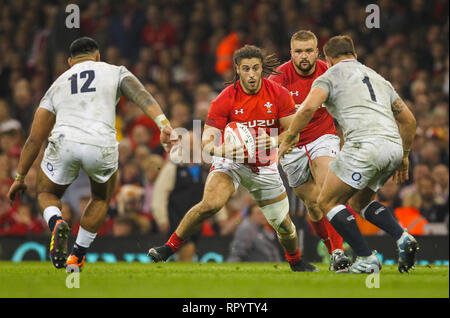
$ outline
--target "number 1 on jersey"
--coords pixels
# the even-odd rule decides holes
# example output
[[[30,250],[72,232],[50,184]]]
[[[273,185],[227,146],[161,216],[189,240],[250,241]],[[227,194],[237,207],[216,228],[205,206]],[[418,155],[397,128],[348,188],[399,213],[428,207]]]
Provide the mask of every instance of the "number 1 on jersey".
[[[370,96],[371,96],[371,100],[375,102],[377,101],[376,98],[373,88],[368,77],[366,75],[362,81],[365,85],[366,84],[369,90]]]
[[[80,91],[82,93],[88,92],[92,92],[96,91],[96,87],[90,87],[91,84],[95,77],[95,72],[92,70],[88,70],[80,73],[80,78],[86,78],[87,76],[87,79],[81,88]],[[69,81],[71,81],[71,94],[74,94],[78,93],[78,84],[77,82],[78,74],[74,73],[70,78],[69,76]]]

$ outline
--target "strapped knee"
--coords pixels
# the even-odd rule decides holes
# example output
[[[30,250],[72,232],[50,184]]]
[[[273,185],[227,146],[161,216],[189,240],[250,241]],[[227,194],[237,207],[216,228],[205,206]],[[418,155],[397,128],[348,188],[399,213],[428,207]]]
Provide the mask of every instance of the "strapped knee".
[[[271,226],[279,233],[288,232],[281,227],[281,225],[284,220],[289,212],[289,202],[287,197],[282,200],[265,206],[261,208],[266,219]],[[294,229],[295,232],[295,226]]]

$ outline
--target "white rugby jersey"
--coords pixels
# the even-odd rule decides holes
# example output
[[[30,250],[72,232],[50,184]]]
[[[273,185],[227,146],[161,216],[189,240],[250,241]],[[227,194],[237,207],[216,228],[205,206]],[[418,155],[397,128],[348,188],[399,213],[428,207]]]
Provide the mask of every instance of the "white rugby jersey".
[[[76,64],[56,79],[42,99],[39,106],[45,108],[56,115],[56,121],[50,137],[61,138],[77,142],[99,146],[109,147],[117,145],[115,125],[115,109],[120,96],[120,83],[126,76],[134,76],[123,66],[115,66],[103,62],[85,61]]]
[[[323,74],[314,81],[311,88],[318,87],[322,88],[328,92],[328,99],[324,104],[327,108],[328,112],[334,117],[342,128],[345,141],[366,141],[376,138],[380,138],[390,140],[396,143],[402,144],[402,142],[396,122],[391,107],[398,96],[390,82],[386,80],[379,74],[354,59],[347,59],[341,61],[330,68]]]

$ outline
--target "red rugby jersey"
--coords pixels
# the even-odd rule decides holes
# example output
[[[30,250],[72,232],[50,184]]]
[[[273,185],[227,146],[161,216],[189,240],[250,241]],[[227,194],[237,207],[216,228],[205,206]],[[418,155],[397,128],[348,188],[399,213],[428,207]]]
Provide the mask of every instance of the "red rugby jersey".
[[[277,71],[283,73],[279,75],[272,75],[268,78],[278,83],[287,88],[294,99],[297,109],[306,98],[311,89],[312,84],[316,78],[326,72],[327,66],[325,62],[317,59],[315,72],[310,75],[305,77],[301,76],[295,71],[292,60],[290,60],[277,68]],[[326,134],[337,134],[332,116],[327,112],[326,107],[322,106],[316,111],[308,125],[300,132],[300,139],[298,145],[304,145],[309,143]]]
[[[207,125],[223,130],[229,122],[239,122],[256,131],[260,128],[266,129],[266,133],[270,135],[270,128],[280,128],[278,119],[295,114],[295,102],[287,89],[274,82],[263,78],[261,89],[255,94],[251,95],[244,92],[239,81],[234,85],[232,84],[228,86],[212,101],[206,122]],[[263,153],[256,152],[256,163],[248,163],[246,160],[245,164],[257,166],[262,166],[269,165],[276,161],[276,149]]]

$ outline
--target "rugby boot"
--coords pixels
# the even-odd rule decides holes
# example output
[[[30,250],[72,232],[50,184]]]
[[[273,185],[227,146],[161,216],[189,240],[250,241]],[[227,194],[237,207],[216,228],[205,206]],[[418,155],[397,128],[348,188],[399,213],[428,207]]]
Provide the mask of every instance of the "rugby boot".
[[[319,270],[317,267],[307,262],[303,261],[303,259],[301,259],[296,262],[292,264],[293,263],[289,263],[292,271],[297,272],[318,272]]]
[[[77,272],[81,272],[83,268],[86,258],[84,255],[81,259],[77,256],[73,254],[71,254],[68,258],[66,262],[66,270],[68,273]]]
[[[353,264],[349,269],[349,273],[354,273],[358,274],[365,273],[378,273],[381,269],[382,268],[381,263],[379,259],[376,255],[378,251],[373,251],[371,255],[369,256],[364,257],[358,256]]]
[[[157,263],[158,262],[165,262],[173,253],[169,245],[163,245],[163,246],[151,248],[148,252],[148,256],[150,256],[153,262]]]
[[[411,235],[405,230],[401,237],[397,242],[397,248],[399,253],[398,262],[398,269],[400,273],[405,273],[403,272],[409,273],[409,269],[414,269],[416,254],[419,248],[418,243],[412,235]]]
[[[348,272],[349,267],[351,266],[351,262],[349,258],[350,257],[347,257],[342,249],[335,249],[330,256],[330,263],[329,270],[331,271],[335,271],[338,273],[344,272]]]
[[[67,257],[68,253],[67,243],[70,229],[67,223],[63,219],[57,220],[51,235],[50,248],[49,250],[51,259],[54,266],[59,269],[65,267]]]

